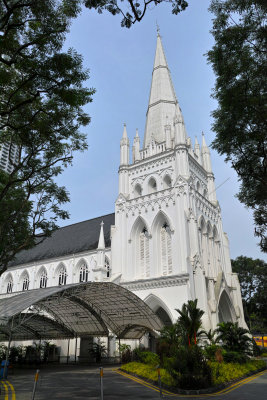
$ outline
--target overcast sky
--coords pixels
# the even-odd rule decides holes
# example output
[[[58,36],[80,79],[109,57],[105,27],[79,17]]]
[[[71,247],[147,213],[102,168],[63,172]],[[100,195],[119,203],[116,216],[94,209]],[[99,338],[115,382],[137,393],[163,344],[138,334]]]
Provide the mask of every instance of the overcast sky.
[[[210,97],[215,78],[211,66],[207,64],[205,54],[212,46],[214,37],[210,34],[212,15],[207,11],[209,0],[189,0],[189,8],[177,16],[171,15],[171,7],[166,4],[150,7],[142,22],[134,25],[131,29],[121,28],[120,24],[121,16],[115,17],[106,12],[100,15],[96,11],[85,10],[72,25],[66,41],[66,48],[73,47],[83,56],[85,67],[90,69],[90,78],[87,83],[88,87],[94,87],[97,91],[93,98],[93,102],[85,108],[92,118],[90,125],[84,129],[88,137],[89,151],[75,155],[73,167],[69,168],[60,178],[59,183],[66,186],[70,192],[71,203],[66,206],[71,215],[69,224],[114,212],[114,203],[118,194],[118,173],[120,150],[120,141],[123,129],[123,123],[127,123],[127,131],[132,145],[136,127],[139,128],[139,135],[143,138],[156,42],[156,21],[159,25],[164,48],[178,100],[182,109],[187,131],[193,142],[196,135],[201,143],[201,131],[205,132],[207,144],[210,144],[215,137],[211,129],[212,122],[211,111],[216,108],[216,102]],[[264,259],[264,255],[260,251],[255,238],[251,212],[245,209],[235,197],[239,185],[235,173],[216,152],[212,151],[212,161],[217,187],[226,181],[216,192],[222,209],[224,231],[228,234],[232,259],[241,255]],[[66,220],[61,224],[66,226]]]

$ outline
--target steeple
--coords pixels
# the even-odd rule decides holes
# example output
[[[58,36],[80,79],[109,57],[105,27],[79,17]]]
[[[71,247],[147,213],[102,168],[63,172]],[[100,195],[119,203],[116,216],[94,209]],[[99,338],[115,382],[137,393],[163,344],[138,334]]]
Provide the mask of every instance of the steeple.
[[[212,170],[210,152],[205,140],[204,132],[202,132],[202,146],[201,151],[203,163],[203,165],[207,172],[208,184],[208,192],[209,200],[215,204],[217,203],[216,192],[215,186],[214,177]]]
[[[138,129],[136,129],[136,134],[134,138],[133,146],[132,151],[132,157],[133,163],[140,160],[140,140],[138,132]]]
[[[104,232],[103,228],[104,224],[103,220],[100,225],[101,226],[100,231],[98,244],[98,248],[96,249],[100,250],[104,250],[105,248]]]
[[[200,162],[200,147],[198,142],[197,137],[195,137],[195,141],[194,152],[197,157],[199,162]]]
[[[172,82],[170,73],[162,44],[161,37],[158,30],[157,43],[152,78],[149,102],[147,114],[144,143],[144,149],[151,143],[152,134],[156,142],[165,142],[165,134],[166,116],[168,116],[169,121],[173,121],[175,117],[182,121],[183,119],[179,105]],[[173,133],[172,138],[173,140]]]
[[[122,138],[120,142],[120,150],[121,148],[120,155],[121,155],[120,160],[120,165],[128,165],[129,163],[129,140],[127,135],[126,124],[124,124],[124,126]]]

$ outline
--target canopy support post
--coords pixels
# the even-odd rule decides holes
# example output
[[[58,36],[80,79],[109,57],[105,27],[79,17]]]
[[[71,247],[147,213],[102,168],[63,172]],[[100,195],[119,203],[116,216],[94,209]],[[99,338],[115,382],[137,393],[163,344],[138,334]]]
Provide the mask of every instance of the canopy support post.
[[[6,353],[6,358],[4,368],[3,375],[3,379],[6,379],[7,366],[10,350],[10,348],[12,337],[11,331],[9,337],[8,345]]]
[[[75,335],[75,362],[76,364],[77,356],[77,332]]]
[[[67,356],[67,365],[69,362],[69,353],[70,343],[70,339],[69,337],[68,342]]]

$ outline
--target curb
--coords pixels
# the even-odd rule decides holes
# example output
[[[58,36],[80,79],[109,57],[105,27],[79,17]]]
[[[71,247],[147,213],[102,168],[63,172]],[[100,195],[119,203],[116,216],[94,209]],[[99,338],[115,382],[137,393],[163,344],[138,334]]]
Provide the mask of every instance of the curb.
[[[255,375],[260,372],[263,371],[267,370],[267,366],[248,373],[239,378],[236,379],[219,385],[213,386],[209,388],[204,389],[192,390],[180,389],[176,387],[171,387],[163,383],[162,384],[162,388],[171,392],[175,394],[190,395],[192,395],[211,394],[221,390],[225,389],[249,376]],[[133,376],[143,380],[144,381],[154,385],[158,387],[158,382],[143,377],[137,374],[131,373],[130,373],[122,368],[119,368],[119,370],[131,376]]]

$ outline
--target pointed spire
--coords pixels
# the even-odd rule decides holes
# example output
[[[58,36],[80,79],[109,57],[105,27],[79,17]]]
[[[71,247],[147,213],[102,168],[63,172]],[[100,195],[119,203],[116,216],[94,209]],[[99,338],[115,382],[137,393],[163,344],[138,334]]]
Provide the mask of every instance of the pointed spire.
[[[152,78],[146,124],[144,144],[144,148],[148,147],[151,141],[153,131],[155,142],[164,142],[165,138],[165,134],[164,130],[166,118],[166,113],[172,122],[176,114],[183,120],[172,82],[170,73],[161,40],[161,37],[158,31],[157,39],[157,43]]]
[[[195,155],[199,158],[197,159],[200,159],[200,148],[197,137],[195,137],[195,141],[194,150]]]
[[[211,163],[210,152],[209,148],[206,143],[205,138],[204,132],[202,132],[202,144],[201,151],[203,163],[203,165],[207,172],[213,173],[212,172],[212,168]]]
[[[128,165],[129,163],[129,140],[127,134],[126,125],[124,122],[124,126],[122,138],[120,142],[120,164],[123,165]]]
[[[203,148],[207,148],[207,149],[209,153],[209,149],[206,143],[205,139],[205,135],[203,131],[202,132],[202,151],[203,153]]]
[[[100,250],[104,250],[105,248],[104,229],[103,231],[104,222],[102,221],[100,225],[101,226],[100,231],[98,244],[98,248],[96,249]]]
[[[127,139],[128,138],[127,133],[126,127],[126,123],[124,123],[123,135],[122,136],[123,139]]]
[[[140,140],[138,132],[138,130],[136,127],[136,134],[134,138],[133,147],[132,149],[133,163],[139,160],[140,160]]]

